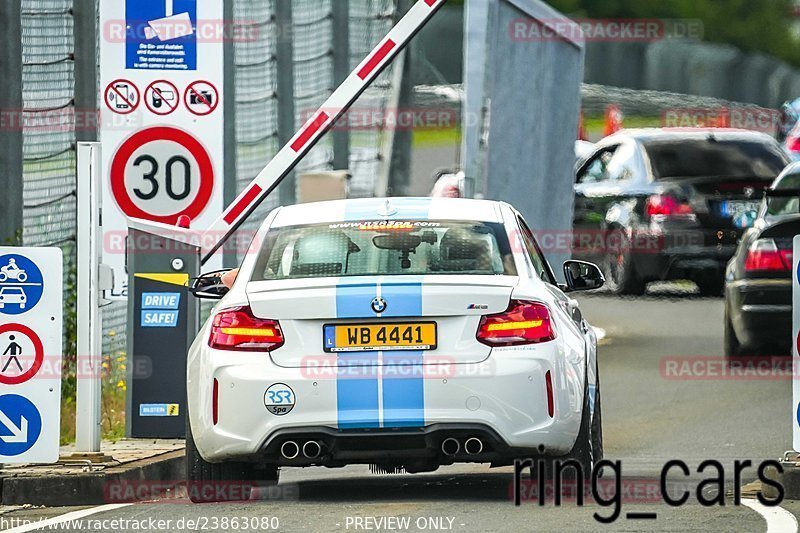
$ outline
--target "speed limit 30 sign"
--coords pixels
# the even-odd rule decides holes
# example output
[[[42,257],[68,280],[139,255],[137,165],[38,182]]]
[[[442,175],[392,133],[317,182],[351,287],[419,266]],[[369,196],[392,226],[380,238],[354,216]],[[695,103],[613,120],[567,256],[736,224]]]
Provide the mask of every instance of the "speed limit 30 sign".
[[[141,130],[125,140],[116,152],[111,162],[110,174],[111,192],[121,211],[129,217],[150,220],[174,225],[180,216],[185,215],[194,220],[206,209],[213,195],[215,179],[213,164],[207,150],[192,134],[176,128],[163,126]]]

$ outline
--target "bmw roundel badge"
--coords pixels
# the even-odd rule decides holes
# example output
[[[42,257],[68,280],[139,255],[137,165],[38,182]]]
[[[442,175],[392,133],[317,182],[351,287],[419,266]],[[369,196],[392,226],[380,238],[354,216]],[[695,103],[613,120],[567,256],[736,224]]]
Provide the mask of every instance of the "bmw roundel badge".
[[[385,312],[388,304],[384,299],[380,297],[376,297],[371,304],[372,310],[376,313],[381,313]]]

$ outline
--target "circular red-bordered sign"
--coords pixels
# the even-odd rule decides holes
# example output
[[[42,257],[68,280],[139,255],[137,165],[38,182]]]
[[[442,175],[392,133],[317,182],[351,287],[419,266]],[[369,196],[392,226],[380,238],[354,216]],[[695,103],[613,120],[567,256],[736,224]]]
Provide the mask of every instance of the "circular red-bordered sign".
[[[194,220],[204,211],[212,198],[215,180],[213,164],[205,147],[192,135],[182,130],[173,127],[159,126],[137,132],[123,142],[112,159],[110,170],[110,180],[112,194],[123,213],[132,218],[136,218],[173,225],[177,222],[178,218],[184,215]],[[187,207],[181,211],[170,215],[156,215],[147,212],[135,204],[128,191],[125,183],[126,167],[135,152],[150,142],[168,141],[176,143],[188,150],[196,162],[199,169],[200,185],[195,197]]]
[[[168,80],[157,80],[150,84],[145,91],[145,104],[150,111],[155,114],[161,116],[166,116],[176,111],[180,103],[180,95],[176,86]],[[166,93],[171,92],[173,96],[172,101]]]
[[[117,79],[110,83],[107,87],[104,94],[105,103],[110,110],[115,113],[125,115],[132,113],[137,109],[141,100],[139,90],[135,84],[129,80],[123,79]],[[135,98],[131,98],[131,91],[135,94]]]
[[[184,95],[184,104],[190,112],[198,116],[207,116],[214,112],[219,104],[219,93],[216,87],[208,81],[195,81],[188,86]]]
[[[44,348],[41,340],[33,330],[20,324],[9,323],[0,325],[0,334],[12,332],[19,333],[28,337],[34,346],[34,359],[33,363],[29,369],[23,373],[17,376],[7,376],[0,373],[0,383],[7,385],[15,385],[24,383],[34,377],[41,367],[43,363],[44,355]]]

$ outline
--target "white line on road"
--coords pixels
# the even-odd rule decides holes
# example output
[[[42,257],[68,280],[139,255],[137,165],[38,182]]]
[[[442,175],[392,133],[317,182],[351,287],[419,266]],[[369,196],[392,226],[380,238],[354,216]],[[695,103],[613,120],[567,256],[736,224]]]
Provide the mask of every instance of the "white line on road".
[[[51,529],[57,526],[94,515],[106,511],[111,511],[131,505],[129,502],[124,504],[111,504],[94,507],[69,513],[45,520],[33,520],[28,524],[15,527],[4,531],[4,533],[24,533],[32,531],[42,530],[46,528]]]
[[[780,507],[769,507],[765,506],[755,499],[743,499],[741,504],[760,514],[767,521],[767,533],[797,533],[798,529],[798,523],[793,514]]]

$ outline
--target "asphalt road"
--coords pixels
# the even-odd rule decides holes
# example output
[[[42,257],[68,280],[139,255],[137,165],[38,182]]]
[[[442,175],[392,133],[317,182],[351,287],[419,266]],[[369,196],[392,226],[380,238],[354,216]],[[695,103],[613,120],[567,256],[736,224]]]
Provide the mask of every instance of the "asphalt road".
[[[257,495],[262,499],[245,503],[196,506],[184,502],[139,504],[115,509],[103,509],[84,519],[82,531],[134,531],[134,524],[156,528],[160,519],[162,531],[253,531],[242,525],[279,526],[279,531],[393,531],[444,530],[470,532],[485,531],[767,531],[767,522],[755,511],[725,498],[725,506],[703,507],[692,498],[684,507],[672,508],[660,502],[657,489],[661,470],[667,460],[682,459],[694,473],[702,461],[715,458],[724,465],[725,493],[734,491],[733,462],[739,460],[759,461],[778,457],[791,446],[789,415],[791,381],[787,379],[719,379],[722,350],[722,300],[702,299],[668,290],[656,296],[626,300],[603,296],[581,297],[584,313],[593,324],[607,332],[600,354],[603,413],[606,457],[622,463],[624,498],[619,519],[611,525],[601,525],[593,515],[610,516],[615,507],[592,504],[581,507],[572,502],[556,507],[551,503],[543,507],[527,501],[515,509],[510,498],[513,477],[508,469],[492,470],[483,466],[453,466],[432,474],[374,476],[366,468],[286,470],[278,492]],[[0,516],[0,526],[17,525],[9,520],[59,516],[76,509],[24,509]],[[671,477],[674,490],[695,489],[701,479],[717,476],[714,469],[700,475]],[[784,531],[792,521],[790,516],[777,514],[776,520],[790,520],[775,523],[773,531]],[[627,513],[656,513],[656,519],[626,518]],[[757,478],[754,466],[743,472],[742,484]],[[710,484],[700,492],[711,499],[718,488]],[[61,525],[52,531],[76,531],[78,525]],[[800,511],[798,503],[788,502],[783,506],[793,512]],[[116,518],[142,522],[91,522]],[[706,380],[688,379],[687,367],[695,377],[705,375]],[[611,483],[615,477],[607,475],[604,482]],[[685,366],[687,360],[702,365]]]

